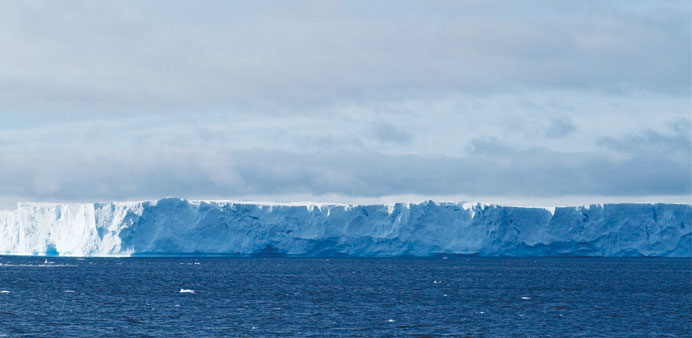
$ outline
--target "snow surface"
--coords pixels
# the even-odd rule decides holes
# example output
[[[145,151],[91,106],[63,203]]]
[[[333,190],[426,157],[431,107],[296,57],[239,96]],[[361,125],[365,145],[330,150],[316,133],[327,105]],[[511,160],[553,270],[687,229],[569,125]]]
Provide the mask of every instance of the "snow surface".
[[[219,201],[191,201],[175,198],[166,198],[157,201],[67,204],[22,203],[14,211],[0,211],[0,254],[25,255],[94,256],[126,256],[142,254],[235,254],[244,255],[261,254],[381,256],[428,256],[440,254],[464,254],[486,256],[667,256],[692,257],[692,204],[605,204],[571,207],[539,208],[517,207],[449,202],[404,203],[377,205],[359,205],[304,203],[262,203]]]

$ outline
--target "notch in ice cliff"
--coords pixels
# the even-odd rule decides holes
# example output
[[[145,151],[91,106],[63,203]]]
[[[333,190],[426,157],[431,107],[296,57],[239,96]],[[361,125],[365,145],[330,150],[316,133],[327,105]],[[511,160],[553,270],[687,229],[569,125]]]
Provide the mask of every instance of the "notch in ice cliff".
[[[532,208],[450,202],[401,203],[377,205],[361,205],[310,203],[264,203],[221,201],[189,201],[174,197],[154,201],[66,204],[21,203],[15,211],[0,211],[0,254],[26,255],[97,256],[121,256],[155,254],[216,254],[249,255],[266,253],[309,256],[330,255],[371,256],[428,256],[440,254],[455,254],[491,256],[692,256],[692,206],[684,204],[606,204],[574,207]]]

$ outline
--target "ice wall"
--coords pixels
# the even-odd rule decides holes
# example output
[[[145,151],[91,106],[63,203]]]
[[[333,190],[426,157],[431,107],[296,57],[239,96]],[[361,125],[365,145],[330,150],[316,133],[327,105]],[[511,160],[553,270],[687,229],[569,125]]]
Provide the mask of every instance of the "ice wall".
[[[0,254],[87,256],[115,256],[143,254],[233,254],[248,255],[269,252],[283,254],[313,256],[326,255],[377,256],[427,256],[439,254],[469,254],[485,256],[675,256],[692,257],[692,206],[681,204],[612,204],[578,207],[530,208],[461,203],[405,203],[385,205],[285,204],[204,201],[189,201],[172,197],[156,201],[77,204],[21,204],[14,211],[0,211]]]

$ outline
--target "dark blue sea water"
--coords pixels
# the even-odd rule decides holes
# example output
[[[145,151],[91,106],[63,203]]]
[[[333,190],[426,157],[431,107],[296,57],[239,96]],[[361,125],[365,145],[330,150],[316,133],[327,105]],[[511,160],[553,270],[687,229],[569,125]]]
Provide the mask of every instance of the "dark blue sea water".
[[[94,259],[15,257],[0,257],[0,336],[136,336],[173,337],[228,336],[235,337],[424,336],[482,337],[507,336],[647,337],[651,336],[688,337],[692,336],[692,261],[688,259],[594,259],[574,258],[512,259],[500,258],[398,259],[350,258],[150,258]],[[195,293],[180,293],[181,289],[193,289]]]

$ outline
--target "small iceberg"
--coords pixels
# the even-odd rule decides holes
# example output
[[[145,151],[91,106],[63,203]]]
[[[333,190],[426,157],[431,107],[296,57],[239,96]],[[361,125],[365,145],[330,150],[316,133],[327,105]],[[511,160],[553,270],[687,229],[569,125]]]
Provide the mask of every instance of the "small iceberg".
[[[522,296],[521,299],[524,300],[529,300],[532,298],[530,297]]]
[[[195,292],[194,290],[190,289],[183,289],[181,288],[179,292],[180,293],[185,293],[194,294]]]
[[[76,291],[72,290],[66,290],[63,292],[68,293],[73,293]]]
[[[0,290],[0,294],[6,294],[11,292],[7,290]]]

